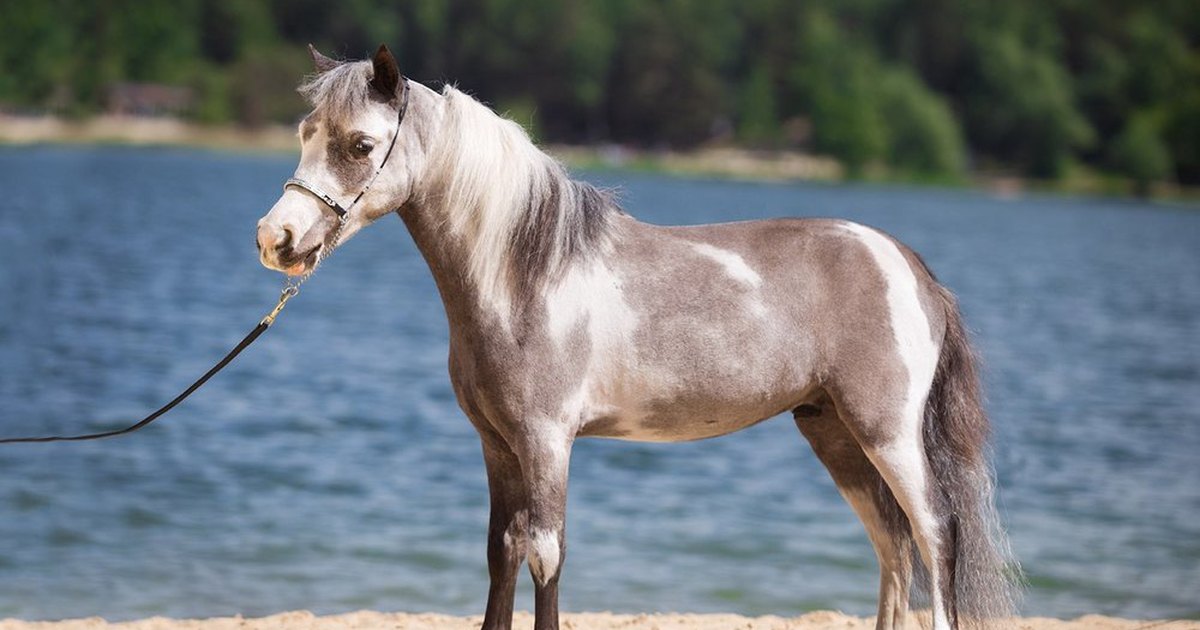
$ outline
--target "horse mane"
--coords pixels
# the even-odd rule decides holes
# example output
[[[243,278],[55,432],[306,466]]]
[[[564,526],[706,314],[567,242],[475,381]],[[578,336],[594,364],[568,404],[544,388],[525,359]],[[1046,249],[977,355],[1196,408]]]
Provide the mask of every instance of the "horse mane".
[[[528,304],[544,286],[560,277],[572,262],[585,259],[605,246],[613,227],[613,217],[621,213],[610,194],[586,183],[572,180],[561,163],[537,148],[520,125],[499,115],[470,96],[448,85],[443,91],[445,113],[438,144],[429,168],[442,185],[437,188],[440,199],[430,199],[440,207],[447,229],[462,238],[467,247],[467,269],[483,296],[519,308]]]
[[[442,227],[463,240],[467,251],[467,272],[483,296],[505,305],[519,307],[529,303],[541,288],[562,275],[571,262],[587,257],[605,244],[612,227],[612,217],[620,212],[610,194],[584,182],[571,180],[562,164],[536,147],[520,125],[502,117],[477,100],[449,85],[442,90],[446,111],[429,164],[427,183],[434,185],[424,201],[441,209]],[[316,110],[349,117],[373,100],[369,83],[374,71],[370,61],[346,62],[308,79],[298,90]]]

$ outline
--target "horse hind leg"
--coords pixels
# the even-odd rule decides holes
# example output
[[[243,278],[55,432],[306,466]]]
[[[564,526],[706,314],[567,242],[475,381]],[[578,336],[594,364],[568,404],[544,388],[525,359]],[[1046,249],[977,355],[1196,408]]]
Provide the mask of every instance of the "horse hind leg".
[[[829,472],[839,491],[861,520],[877,555],[880,571],[879,597],[876,624],[876,630],[903,630],[906,624],[912,568],[913,546],[909,523],[891,491],[852,434],[838,416],[834,406],[827,396],[822,394],[820,398],[796,408],[793,412],[795,422],[819,459]]]
[[[957,530],[954,518],[946,509],[946,501],[941,495],[925,455],[919,434],[917,438],[901,437],[883,446],[869,447],[864,450],[896,496],[898,502],[908,516],[919,551],[928,573],[934,630],[958,628],[956,599],[955,576],[957,545]]]
[[[955,576],[958,543],[956,521],[948,507],[948,502],[935,478],[926,455],[922,429],[923,413],[903,410],[908,405],[896,405],[890,409],[885,402],[890,397],[882,396],[878,404],[854,406],[838,401],[839,412],[849,430],[857,440],[865,456],[874,466],[906,516],[927,575],[934,630],[958,628]]]

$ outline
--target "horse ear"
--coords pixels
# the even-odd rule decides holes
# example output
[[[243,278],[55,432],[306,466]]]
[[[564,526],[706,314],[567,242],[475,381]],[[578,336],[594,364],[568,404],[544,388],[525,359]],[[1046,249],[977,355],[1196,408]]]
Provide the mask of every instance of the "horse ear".
[[[381,44],[372,59],[374,71],[374,75],[371,81],[371,86],[382,95],[390,99],[394,97],[400,82],[400,73],[396,59],[385,45]]]
[[[324,73],[340,65],[340,62],[325,56],[321,53],[310,43],[308,48],[316,70],[319,73]]]

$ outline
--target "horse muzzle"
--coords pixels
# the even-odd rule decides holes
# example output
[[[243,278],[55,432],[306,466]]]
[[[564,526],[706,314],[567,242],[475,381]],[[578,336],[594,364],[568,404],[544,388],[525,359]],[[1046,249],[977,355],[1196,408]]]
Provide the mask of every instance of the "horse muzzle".
[[[325,231],[320,224],[308,231],[298,243],[294,229],[289,226],[278,227],[264,223],[259,226],[255,240],[261,263],[269,269],[283,272],[291,276],[301,275],[315,266],[317,257],[324,244]]]

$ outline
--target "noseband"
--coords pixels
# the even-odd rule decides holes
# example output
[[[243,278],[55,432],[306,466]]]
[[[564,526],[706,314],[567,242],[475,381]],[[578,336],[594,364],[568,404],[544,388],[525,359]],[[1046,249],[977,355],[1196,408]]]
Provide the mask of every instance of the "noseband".
[[[364,187],[347,207],[343,207],[333,196],[317,185],[297,177],[289,178],[284,185],[285,192],[289,187],[295,187],[306,191],[314,196],[330,208],[338,217],[342,223],[346,223],[350,211],[369,190],[385,166],[393,150],[399,135],[401,125],[405,116],[409,101],[409,82],[407,77],[404,81],[400,104],[397,116],[396,130],[380,165]]]

